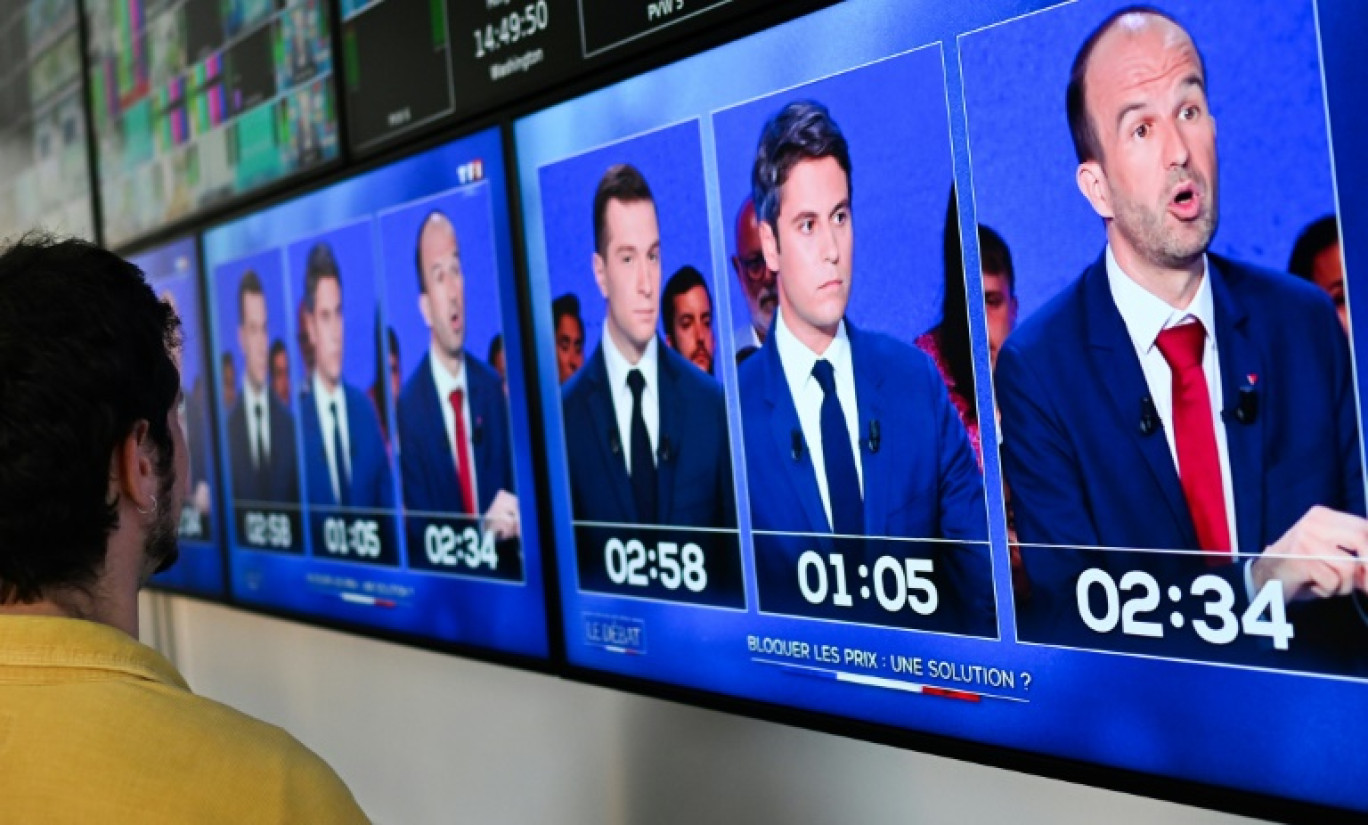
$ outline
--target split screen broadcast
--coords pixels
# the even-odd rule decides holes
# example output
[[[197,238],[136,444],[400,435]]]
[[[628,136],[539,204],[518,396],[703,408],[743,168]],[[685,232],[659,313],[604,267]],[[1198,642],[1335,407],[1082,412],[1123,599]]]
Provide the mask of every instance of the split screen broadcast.
[[[504,334],[517,325],[499,135],[491,130],[344,182],[208,232],[205,239],[217,395],[228,493],[226,507],[236,595],[250,602],[518,653],[545,655],[546,634],[536,536],[525,401],[518,391],[524,368],[520,348]]]
[[[1368,672],[1368,540],[1357,406],[1313,5],[1282,8],[1257,26],[1230,28],[1236,4],[1168,3],[1164,9],[1122,15],[1119,2],[1074,2],[925,44],[883,4],[830,10],[527,117],[515,124],[538,354],[549,364],[539,375],[568,659],[580,667],[1035,749],[1049,736],[1056,751],[1146,769],[1150,758],[1082,729],[1060,733],[1063,718],[1127,725],[1162,696],[1206,704],[1289,674],[1358,678]],[[829,41],[834,28],[877,24],[888,42]],[[978,708],[957,713],[907,694],[957,697]],[[1281,741],[1279,722],[1247,741],[1255,751]],[[1270,135],[1269,118],[1295,123]],[[1013,705],[1035,705],[1028,722]]]
[[[1368,733],[1355,722],[1311,741],[1298,732],[1354,701],[1368,671],[1368,549],[1359,407],[1316,11],[1310,0],[1246,15],[1240,2],[1179,0],[1138,12],[1114,0],[1081,0],[1021,14],[1008,2],[931,21],[877,0],[836,6],[512,121],[512,158],[493,128],[213,227],[202,238],[203,273],[189,244],[147,253],[140,261],[171,302],[208,309],[187,323],[182,387],[196,483],[181,531],[187,560],[198,536],[227,535],[230,593],[248,605],[447,643],[545,659],[562,644],[569,667],[1327,804],[1356,805],[1320,766]],[[1239,756],[1219,737],[1191,737],[1193,724],[1238,727]],[[517,186],[525,261],[515,261],[508,186]],[[284,38],[312,6],[295,2],[271,17]],[[381,6],[355,7],[344,25],[356,32]],[[1277,776],[1252,781],[1247,768],[1276,756]],[[1229,699],[1261,696],[1257,720]],[[206,565],[203,588],[222,590],[222,571]]]

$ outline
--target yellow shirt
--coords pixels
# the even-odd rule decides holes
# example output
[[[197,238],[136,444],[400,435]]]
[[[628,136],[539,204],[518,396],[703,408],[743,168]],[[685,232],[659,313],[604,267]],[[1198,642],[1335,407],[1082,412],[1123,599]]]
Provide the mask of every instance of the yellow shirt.
[[[346,823],[367,821],[348,789],[328,765],[284,731],[193,693],[168,660],[114,628],[89,621],[31,616],[0,616],[0,822],[196,823]]]

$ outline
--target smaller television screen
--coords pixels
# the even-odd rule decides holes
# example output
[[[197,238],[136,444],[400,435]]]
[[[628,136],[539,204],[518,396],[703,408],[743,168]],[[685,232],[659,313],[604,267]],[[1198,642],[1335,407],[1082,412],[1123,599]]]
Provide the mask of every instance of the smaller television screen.
[[[36,228],[91,239],[95,238],[90,187],[86,120],[82,105],[81,58],[76,0],[9,0],[0,3],[0,238]]]
[[[91,0],[85,10],[89,32],[90,99],[99,164],[104,240],[119,245],[212,206],[339,157],[340,149],[332,77],[332,58],[328,8],[325,0],[233,0],[215,4],[200,2],[165,4],[133,0]]]
[[[130,260],[142,269],[150,285],[163,300],[174,307],[181,321],[182,344],[179,363],[182,396],[178,412],[190,455],[189,493],[182,509],[178,537],[179,555],[176,564],[152,578],[152,587],[213,598],[223,598],[226,594],[220,523],[221,503],[211,409],[213,375],[208,362],[210,348],[203,322],[202,286],[195,238],[189,237],[130,256]]]
[[[500,133],[490,129],[210,230],[204,239],[224,477],[232,594],[242,603],[445,645],[460,645],[530,657],[546,656],[547,640],[521,338],[518,325]]]

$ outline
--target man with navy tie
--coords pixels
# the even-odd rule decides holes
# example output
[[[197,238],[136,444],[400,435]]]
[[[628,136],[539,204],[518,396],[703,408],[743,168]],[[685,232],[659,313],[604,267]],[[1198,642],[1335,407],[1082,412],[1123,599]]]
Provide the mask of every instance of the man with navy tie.
[[[1368,588],[1362,557],[1368,550],[1358,430],[1348,344],[1328,299],[1311,284],[1206,253],[1219,219],[1215,122],[1207,105],[1205,63],[1189,34],[1161,11],[1130,8],[1113,14],[1092,33],[1075,57],[1067,95],[1068,118],[1078,159],[1076,182],[1106,227],[1107,246],[1096,263],[1012,334],[1002,349],[995,376],[1002,417],[1004,470],[1011,486],[1018,534],[1024,545],[1023,556],[1035,596],[1019,627],[1032,640],[1332,670],[1363,670],[1368,637],[1354,593]],[[1102,576],[1118,582],[1134,570],[1158,583],[1165,605],[1181,608],[1190,598],[1209,635],[1230,637],[1217,644],[1166,622],[1139,634],[1120,627],[1106,635],[1080,618],[1095,591]],[[1285,608],[1293,635],[1287,648],[1246,619],[1277,623]],[[1095,547],[1144,549],[1145,553],[1089,552]]]
[[[243,274],[238,287],[238,339],[244,362],[244,378],[237,402],[229,412],[227,424],[230,448],[234,499],[241,502],[298,504],[299,498],[294,422],[290,410],[273,395],[268,386],[269,337],[267,327],[267,304],[261,280],[253,269]]]
[[[313,505],[368,510],[386,509],[393,506],[393,481],[388,454],[373,404],[362,390],[343,382],[342,369],[344,361],[344,320],[340,269],[330,246],[323,241],[312,246],[305,264],[304,311],[305,333],[316,357],[310,392],[301,396],[302,418],[308,498]]]
[[[854,239],[850,154],[846,139],[824,105],[797,101],[781,109],[763,127],[753,172],[753,196],[767,268],[777,273],[778,310],[760,351],[738,367],[748,484],[754,531],[805,535],[803,540],[756,539],[756,566],[762,581],[795,582],[799,555],[808,548],[833,546],[835,537],[884,537],[934,540],[900,545],[909,554],[931,559],[940,602],[933,625],[991,635],[995,619],[982,478],[966,434],[933,362],[918,349],[889,337],[856,328],[845,316],[852,288]],[[785,611],[796,587],[773,588],[767,605],[762,584],[762,608]]]
[[[398,399],[398,426],[404,504],[410,510],[484,516],[485,527],[501,539],[515,538],[520,534],[518,502],[514,493],[506,398],[498,372],[468,352],[465,342],[467,314],[459,242],[455,229],[446,214],[433,210],[420,223],[416,253],[420,311],[431,332],[430,349],[405,384]]]
[[[593,202],[594,236],[593,272],[607,309],[603,332],[595,352],[563,387],[563,408],[575,519],[584,521],[724,528],[735,527],[735,508],[725,408],[721,386],[658,338],[661,277],[661,245],[655,202],[649,186],[636,167],[624,164],[610,167],[600,180]]]

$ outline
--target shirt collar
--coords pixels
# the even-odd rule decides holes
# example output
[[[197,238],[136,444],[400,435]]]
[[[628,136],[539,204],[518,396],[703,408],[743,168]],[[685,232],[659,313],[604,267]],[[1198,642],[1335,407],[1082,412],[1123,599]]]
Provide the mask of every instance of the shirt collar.
[[[1187,309],[1177,309],[1147,290],[1125,273],[1116,260],[1112,248],[1108,245],[1105,255],[1106,269],[1111,294],[1137,352],[1144,354],[1152,349],[1160,332],[1191,319],[1200,320],[1209,338],[1214,339],[1214,303],[1208,258],[1203,254],[1203,271],[1198,290]]]
[[[619,388],[627,388],[627,376],[630,370],[639,368],[645,380],[645,385],[648,389],[656,387],[658,365],[656,336],[652,336],[640,361],[634,365],[630,364],[626,358],[617,348],[609,332],[607,319],[605,319],[601,340],[610,387]]]
[[[454,376],[448,371],[439,359],[435,350],[430,350],[429,358],[432,375],[439,399],[444,401],[449,398],[452,392],[459,389],[466,395],[466,375],[468,371],[465,367],[463,351],[460,362],[462,366],[458,375]]]
[[[345,410],[345,397],[342,391],[342,385],[340,381],[331,391],[327,390],[323,381],[315,369],[312,379],[313,392],[320,410],[331,413],[334,402],[340,410]]]
[[[2,616],[0,620],[0,683],[47,683],[78,670],[118,672],[188,690],[188,685],[174,666],[155,650],[140,643],[117,628],[87,620],[45,616]]]
[[[780,310],[776,308],[776,321],[772,335],[779,354],[786,380],[791,390],[797,392],[812,376],[812,371],[817,359],[829,360],[836,374],[849,373],[851,366],[850,347],[844,320],[839,322],[836,334],[824,353],[820,355],[813,352],[790,331]]]
[[[243,385],[243,391],[244,398],[247,404],[247,409],[255,416],[256,409],[260,406],[265,406],[266,402],[266,388],[264,387],[259,391],[254,388],[249,380],[244,380]]]

